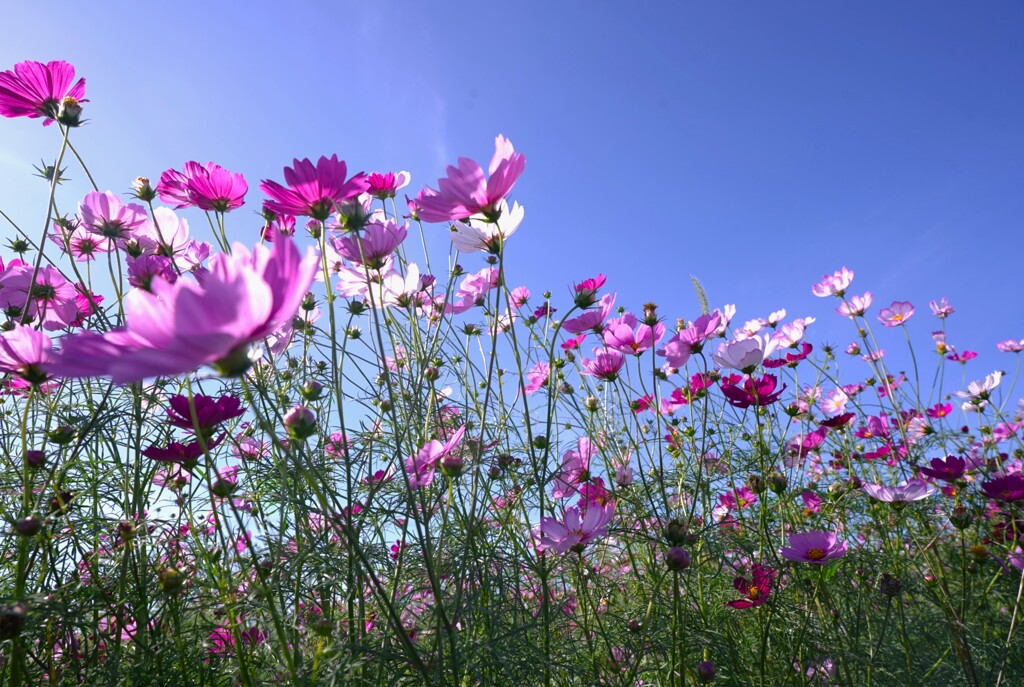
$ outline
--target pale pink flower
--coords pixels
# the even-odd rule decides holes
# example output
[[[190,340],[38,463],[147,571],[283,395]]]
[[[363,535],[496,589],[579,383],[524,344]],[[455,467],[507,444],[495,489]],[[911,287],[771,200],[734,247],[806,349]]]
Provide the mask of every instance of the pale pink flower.
[[[859,316],[863,316],[874,300],[871,292],[867,292],[861,296],[853,296],[848,299],[844,299],[842,304],[835,310],[838,314],[853,319]]]
[[[842,297],[846,288],[848,288],[854,276],[854,272],[843,266],[840,270],[835,272],[831,275],[824,275],[819,283],[812,286],[812,293],[819,297],[835,296]]]
[[[888,308],[884,308],[879,311],[878,316],[879,321],[885,326],[891,328],[902,325],[914,314],[915,310],[913,306],[910,302],[902,301],[894,301]]]

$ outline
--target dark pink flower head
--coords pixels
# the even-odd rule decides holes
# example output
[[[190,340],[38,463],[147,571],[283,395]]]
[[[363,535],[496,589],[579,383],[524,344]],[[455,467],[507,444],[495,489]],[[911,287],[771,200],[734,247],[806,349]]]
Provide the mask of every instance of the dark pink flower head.
[[[789,536],[789,546],[781,547],[781,555],[789,561],[823,564],[829,560],[841,557],[847,553],[847,544],[838,541],[835,533],[823,531],[810,531],[805,533],[793,534]]]
[[[84,77],[74,82],[75,71],[72,65],[64,61],[52,61],[45,64],[33,61],[25,61],[15,65],[13,71],[0,72],[0,115],[11,117],[47,118],[43,125],[49,126],[57,118],[62,104],[66,97],[78,102],[84,102],[85,88]]]
[[[561,470],[554,479],[552,495],[556,500],[569,497],[576,493],[579,486],[591,479],[590,468],[590,460],[598,451],[588,437],[581,437],[577,442],[576,448],[568,450],[563,454]]]
[[[878,318],[881,323],[885,326],[891,328],[903,325],[915,312],[913,305],[909,302],[903,301],[894,301],[888,308],[884,308],[879,311]]]
[[[483,171],[478,163],[470,159],[459,157],[458,166],[447,166],[447,177],[439,179],[437,192],[428,187],[416,198],[419,206],[418,218],[428,222],[444,222],[466,218],[479,214],[489,221],[497,221],[500,203],[512,189],[525,167],[525,156],[515,152],[510,141],[499,135],[495,142],[495,152],[489,167],[489,177],[485,179]]]
[[[550,374],[550,365],[545,361],[539,361],[527,374],[527,380],[524,386],[524,390],[527,395],[532,395],[547,385]]]
[[[158,279],[173,283],[177,280],[178,275],[170,258],[159,255],[142,255],[136,258],[129,257],[127,261],[129,284],[136,288],[151,291],[153,280]]]
[[[753,564],[751,579],[739,576],[734,579],[734,588],[742,594],[744,598],[725,603],[730,607],[738,609],[744,609],[764,604],[770,595],[776,574],[771,568],[757,564]]]
[[[214,429],[223,422],[240,416],[246,411],[237,397],[226,395],[216,399],[202,394],[196,394],[193,398],[193,402],[191,407],[188,396],[177,395],[169,399],[168,418],[168,424],[193,432],[198,425],[200,435],[211,436]],[[195,420],[193,421],[192,406],[194,406]]]
[[[147,220],[146,208],[140,205],[130,203],[126,205],[114,193],[93,191],[85,196],[79,206],[79,214],[86,229],[107,239],[113,240],[122,245],[129,239],[134,238],[138,230]]]
[[[948,482],[955,482],[961,478],[966,473],[966,461],[962,458],[957,456],[949,455],[945,459],[937,458],[931,459],[931,468],[923,467],[919,468],[920,473],[932,478]]]
[[[381,173],[375,172],[367,175],[367,192],[374,197],[380,200],[388,198],[394,198],[398,190],[407,186],[410,180],[410,176],[408,172],[405,171]]]
[[[449,455],[462,440],[465,434],[466,426],[464,425],[457,430],[443,443],[435,439],[427,442],[417,454],[408,457],[405,463],[405,468],[410,488],[417,489],[432,484],[437,467],[441,459]]]
[[[259,244],[251,254],[243,245],[236,244],[231,255],[219,254],[211,258],[209,270],[197,281],[182,278],[173,284],[157,279],[152,282],[153,293],[134,289],[124,298],[128,327],[101,335],[89,332],[65,338],[53,368],[59,375],[71,377],[110,376],[115,383],[126,383],[156,376],[188,373],[203,365],[213,365],[222,375],[239,375],[249,368],[248,347],[292,321],[315,275],[319,258],[310,249],[304,258],[289,239],[274,242],[272,249]]]
[[[760,378],[749,376],[745,378],[742,388],[734,384],[723,383],[721,387],[727,401],[735,407],[743,409],[753,406],[766,406],[777,402],[786,388],[785,384],[776,391],[778,380],[774,375],[767,374]]]
[[[658,355],[665,357],[670,366],[677,369],[684,367],[691,355],[702,350],[704,342],[715,336],[722,323],[721,313],[717,310],[712,313],[701,315],[688,327],[680,331],[669,340],[664,348],[657,351]]]
[[[625,356],[617,350],[606,348],[594,348],[593,352],[594,358],[590,359],[584,357],[581,361],[582,367],[582,374],[593,376],[605,381],[614,381],[625,362]]]
[[[997,500],[1004,501],[1019,501],[1024,500],[1024,475],[1018,473],[1014,473],[999,477],[982,483],[982,490],[986,497]]]
[[[154,445],[142,451],[142,455],[156,461],[180,464],[187,470],[191,471],[196,465],[200,457],[204,455],[203,444],[199,440],[184,444],[172,442],[165,447]],[[219,437],[205,442],[207,452],[211,451],[221,443],[226,435],[222,433]]]
[[[27,309],[28,318],[39,320],[44,328],[51,331],[65,328],[73,325],[79,317],[79,311],[76,299],[77,292],[74,285],[67,281],[56,268],[49,266],[40,267],[33,282],[33,266],[12,261],[6,270],[0,273],[0,307],[11,317],[22,317]]]
[[[0,332],[0,372],[15,374],[30,384],[37,385],[43,384],[49,377],[44,370],[52,349],[52,343],[49,337],[29,326],[16,324],[13,330]]]
[[[194,206],[206,211],[225,212],[236,209],[244,204],[244,197],[248,190],[248,184],[240,173],[232,173],[216,164],[209,162],[204,165],[194,161],[185,162],[183,173],[173,169],[163,172],[156,189],[163,201],[169,203],[175,203],[175,209]]]
[[[598,291],[606,282],[606,278],[603,274],[599,274],[595,277],[586,279],[581,282],[576,284],[574,288],[575,292],[574,301],[577,306],[584,309],[589,307],[596,302],[596,295]]]
[[[384,265],[385,259],[394,252],[407,236],[408,224],[399,225],[390,219],[380,222],[371,220],[362,231],[349,233],[339,238],[332,239],[332,245],[339,255],[360,266],[364,265],[372,269],[381,269]]]
[[[367,189],[366,176],[361,172],[346,180],[347,166],[344,161],[339,161],[336,154],[329,158],[321,156],[315,167],[309,159],[293,160],[293,167],[283,168],[287,187],[270,180],[261,181],[260,188],[272,199],[265,202],[265,206],[276,213],[306,216],[322,221],[327,219],[337,204],[359,195]]]

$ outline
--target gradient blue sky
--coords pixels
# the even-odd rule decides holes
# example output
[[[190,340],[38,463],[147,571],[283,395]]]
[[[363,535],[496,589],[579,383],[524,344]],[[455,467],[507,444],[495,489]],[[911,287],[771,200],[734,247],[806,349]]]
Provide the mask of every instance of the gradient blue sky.
[[[495,135],[502,132],[528,157],[527,170],[512,195],[526,206],[526,221],[509,246],[513,282],[563,295],[571,281],[603,271],[629,308],[654,299],[669,318],[698,314],[688,275],[701,278],[714,305],[737,303],[739,323],[779,308],[820,318],[809,338],[844,345],[852,339],[850,326],[808,290],[821,274],[846,264],[858,273],[852,291],[873,290],[877,305],[904,298],[919,308],[909,327],[922,346],[937,323],[928,313],[927,300],[947,295],[958,312],[950,322],[952,342],[984,353],[967,371],[970,378],[1014,363],[994,350],[996,340],[1024,336],[1024,314],[1019,277],[1024,236],[1024,4],[1009,1],[864,3],[814,2],[408,2],[7,3],[0,69],[24,59],[67,59],[87,78],[89,124],[74,136],[101,186],[123,193],[137,174],[153,177],[190,159],[212,160],[246,175],[251,187],[248,205],[231,217],[232,238],[254,242],[259,228],[259,178],[277,178],[292,158],[337,153],[358,170],[408,169],[415,189],[434,182],[459,155],[489,160]],[[28,176],[31,164],[57,150],[57,133],[29,120],[0,121],[0,206],[37,233],[45,203],[45,184]]]

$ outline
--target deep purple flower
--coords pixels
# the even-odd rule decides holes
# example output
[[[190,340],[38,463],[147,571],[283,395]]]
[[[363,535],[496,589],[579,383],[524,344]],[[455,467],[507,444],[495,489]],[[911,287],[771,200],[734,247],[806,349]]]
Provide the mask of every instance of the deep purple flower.
[[[992,499],[1004,501],[1017,501],[1024,500],[1024,475],[1017,473],[1005,475],[982,483],[982,490],[987,497]]]
[[[789,545],[781,548],[781,555],[789,561],[823,564],[832,559],[841,557],[847,553],[847,544],[838,541],[835,533],[815,530],[804,533],[791,534],[789,538]]]
[[[277,213],[306,216],[322,221],[327,219],[338,203],[354,197],[365,191],[368,186],[365,175],[361,172],[346,180],[347,166],[344,161],[339,161],[336,154],[328,158],[321,155],[315,167],[309,159],[293,160],[293,167],[284,167],[284,175],[287,187],[270,180],[261,181],[260,188],[272,199],[265,202],[264,206]]]
[[[495,151],[489,167],[489,176],[486,180],[479,163],[460,156],[457,167],[447,166],[447,177],[438,180],[438,190],[427,188],[416,198],[419,205],[419,218],[427,222],[444,222],[463,219],[479,214],[491,222],[497,219],[499,205],[515,184],[525,167],[525,156],[515,152],[511,142],[500,135],[495,139]]]
[[[183,172],[172,169],[163,172],[156,189],[163,201],[169,203],[175,203],[175,209],[194,206],[206,211],[225,212],[236,209],[244,204],[244,197],[248,190],[248,185],[241,173],[232,173],[212,162],[208,162],[204,165],[194,161],[185,162]]]
[[[84,102],[85,82],[84,77],[73,84],[75,73],[73,65],[63,61],[52,61],[45,64],[33,61],[25,61],[15,65],[13,71],[0,72],[0,115],[7,117],[18,117],[22,116],[31,118],[46,117],[44,125],[48,126],[58,117],[61,106],[66,98],[79,102]]]
[[[966,473],[966,461],[962,458],[950,455],[944,459],[936,458],[930,460],[931,468],[923,467],[919,468],[919,472],[925,476],[949,482],[954,482],[960,479]]]
[[[237,397],[226,395],[216,399],[202,394],[197,394],[192,398],[195,411],[195,423],[192,417],[192,412],[188,397],[183,395],[177,395],[169,399],[168,418],[168,424],[192,431],[198,426],[199,432],[205,436],[211,435],[216,426],[228,420],[241,416],[246,410]]]

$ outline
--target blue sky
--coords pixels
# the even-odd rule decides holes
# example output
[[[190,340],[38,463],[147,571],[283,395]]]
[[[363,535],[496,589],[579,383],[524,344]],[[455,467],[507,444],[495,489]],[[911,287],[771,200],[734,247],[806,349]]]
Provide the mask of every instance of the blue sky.
[[[231,217],[231,238],[254,243],[258,235],[259,179],[278,178],[292,158],[337,153],[358,170],[408,169],[415,189],[434,182],[459,155],[489,160],[495,134],[504,133],[527,157],[527,170],[512,196],[526,206],[526,221],[508,247],[515,282],[564,295],[570,282],[603,271],[627,307],[654,299],[669,318],[698,314],[688,275],[701,278],[713,304],[737,303],[739,322],[786,306],[791,316],[816,315],[810,338],[844,345],[852,339],[850,326],[808,291],[821,274],[846,264],[858,273],[852,291],[873,290],[877,307],[896,299],[913,301],[919,311],[909,328],[923,347],[934,324],[926,302],[946,295],[956,308],[950,341],[984,354],[967,370],[970,378],[1014,363],[993,348],[1000,339],[1024,336],[1024,312],[1018,277],[1024,238],[1024,5],[1017,2],[788,3],[452,2],[303,2],[287,3],[158,3],[10,3],[0,61],[3,70],[24,59],[67,59],[87,78],[88,124],[75,137],[101,187],[124,193],[137,174],[153,177],[190,159],[211,160],[245,174],[251,187],[248,205]],[[37,233],[47,190],[29,167],[57,149],[56,132],[29,120],[0,121],[0,207]],[[434,226],[439,250],[445,245],[443,228]]]

